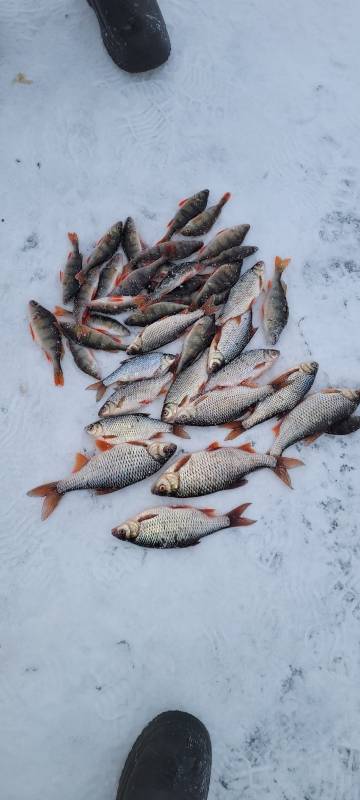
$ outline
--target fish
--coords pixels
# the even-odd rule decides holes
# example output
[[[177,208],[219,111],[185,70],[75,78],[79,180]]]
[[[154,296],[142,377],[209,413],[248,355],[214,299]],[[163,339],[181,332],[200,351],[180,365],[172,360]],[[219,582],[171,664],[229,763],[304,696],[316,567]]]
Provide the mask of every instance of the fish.
[[[101,381],[101,372],[91,349],[78,344],[70,339],[67,342],[69,349],[73,357],[75,363],[79,368],[84,373]]]
[[[123,360],[117,368],[100,381],[87,387],[87,389],[97,390],[97,400],[101,399],[107,388],[115,384],[126,383],[131,383],[152,378],[158,378],[166,374],[170,371],[175,372],[179,356],[161,352],[156,352],[137,356],[133,358]]]
[[[269,452],[273,455],[279,455],[287,448],[297,442],[305,439],[308,444],[314,441],[331,426],[344,421],[354,412],[360,401],[360,389],[354,389],[342,388],[326,388],[308,396],[284,417],[273,429],[276,437]]]
[[[192,364],[197,358],[209,345],[215,333],[215,315],[205,315],[196,322],[191,327],[185,336],[181,353],[177,368],[177,372],[179,373]]]
[[[148,288],[152,279],[155,275],[166,262],[166,257],[162,257],[145,266],[129,272],[125,271],[118,278],[115,290],[112,296],[116,296],[117,292],[121,295],[137,295]]]
[[[254,471],[265,468],[271,469],[285,484],[291,487],[291,481],[288,470],[303,464],[299,459],[289,459],[256,452],[250,443],[246,443],[237,447],[222,447],[217,442],[213,442],[204,450],[183,455],[161,474],[152,488],[152,493],[157,495],[187,498],[201,496],[212,493],[242,486],[247,483],[245,476]]]
[[[199,260],[204,261],[205,259],[214,258],[224,251],[237,245],[241,245],[251,226],[247,224],[243,224],[221,230],[207,245],[202,247],[198,254]]]
[[[54,384],[57,386],[64,386],[64,379],[61,364],[61,360],[63,356],[63,349],[61,333],[56,317],[48,310],[32,299],[29,303],[30,330],[33,340],[37,342],[43,350],[48,361],[52,364],[54,373]]]
[[[124,443],[116,446],[89,458],[81,453],[77,454],[73,473],[71,477],[38,486],[28,492],[28,496],[35,496],[44,497],[42,512],[42,520],[47,519],[54,510],[65,493],[76,490],[94,490],[100,494],[115,491],[143,480],[158,471],[161,467],[176,451],[176,444],[167,442],[151,442],[140,441]]]
[[[84,430],[90,435],[96,438],[98,445],[107,447],[115,445],[125,441],[134,440],[140,440],[161,439],[167,436],[173,435],[185,439],[190,439],[189,435],[182,426],[169,424],[160,420],[151,418],[148,414],[142,413],[134,413],[102,418],[86,426]]]
[[[282,274],[291,261],[291,258],[283,259],[277,256],[275,259],[275,267],[273,280],[268,282],[268,290],[265,296],[262,310],[264,331],[266,342],[273,347],[277,342],[288,321],[289,311],[286,295],[286,285],[281,279]]]
[[[224,264],[241,261],[254,254],[258,251],[258,247],[254,246],[238,245],[225,250],[216,256],[209,258],[202,259],[203,266],[214,266],[218,267]]]
[[[221,324],[232,318],[240,317],[243,314],[252,306],[264,287],[264,276],[265,266],[263,261],[259,261],[250,269],[242,275],[230,291],[230,293],[219,320]]]
[[[95,299],[101,268],[99,267],[94,267],[88,271],[74,299],[74,305],[73,309],[74,317],[76,323],[85,323],[89,312],[89,305],[94,297]]]
[[[205,350],[196,361],[181,372],[177,374],[166,395],[162,411],[161,418],[163,421],[170,422],[174,421],[178,410],[184,404],[194,398],[199,396],[205,387],[208,376],[207,366],[208,356],[208,350]]]
[[[259,348],[241,353],[238,357],[234,359],[215,374],[211,375],[207,383],[206,390],[209,391],[213,389],[239,385],[251,379],[255,379],[266,370],[273,366],[280,354],[279,350]]]
[[[127,310],[135,307],[140,308],[145,304],[144,298],[141,296],[111,296],[93,299],[88,306],[90,312],[98,312],[108,314],[120,314]]]
[[[161,299],[188,281],[198,272],[203,269],[202,265],[194,261],[187,261],[180,264],[172,264],[169,269],[164,270],[162,278],[150,295],[152,300]],[[162,276],[161,269],[158,277]]]
[[[82,283],[88,270],[101,265],[112,257],[118,249],[121,243],[123,228],[123,223],[119,220],[109,229],[97,243],[95,248],[83,264],[82,269],[77,275],[77,280]]]
[[[107,333],[110,335],[121,336],[130,336],[130,330],[122,323],[108,315],[97,313],[91,313],[87,320],[87,324],[91,327]]]
[[[223,425],[238,418],[250,407],[276,390],[269,384],[261,386],[251,387],[244,385],[213,390],[185,403],[178,407],[175,417],[175,421],[184,424],[201,426],[214,425]]]
[[[190,325],[201,317],[205,313],[201,308],[194,311],[183,311],[177,314],[159,320],[145,327],[131,343],[127,349],[128,354],[132,355],[140,353],[146,353],[159,348],[179,337]]]
[[[203,235],[210,231],[215,222],[218,218],[224,205],[231,199],[231,192],[226,192],[220,199],[217,204],[210,206],[199,214],[191,219],[180,231],[181,235],[186,236],[194,236]]]
[[[242,263],[241,261],[224,264],[213,271],[208,278],[205,283],[196,296],[195,303],[197,307],[202,304],[211,297],[218,295],[222,295],[231,289],[240,277]]]
[[[83,324],[78,324],[74,322],[61,322],[60,327],[61,331],[67,339],[70,339],[78,344],[92,349],[108,351],[113,351],[126,350],[126,345],[117,337],[112,336]]]
[[[162,299],[167,302],[177,302],[188,305],[192,304],[194,293],[202,287],[208,278],[208,275],[197,273],[183,284],[177,287]]]
[[[129,262],[143,251],[142,242],[139,235],[133,218],[128,216],[124,224],[122,236],[122,247]]]
[[[96,294],[96,298],[102,298],[112,294],[118,277],[120,273],[121,257],[117,254],[115,254],[102,269],[100,275]]]
[[[177,240],[173,242],[166,241],[158,243],[140,253],[125,266],[130,270],[136,268],[141,264],[145,264],[158,259],[163,256],[170,260],[178,260],[186,258],[199,250],[203,247],[203,241],[190,239],[188,240]]]
[[[183,229],[188,222],[193,218],[204,211],[207,205],[209,194],[209,190],[205,189],[179,202],[179,209],[172,220],[171,219],[167,226],[167,231],[160,241],[163,242],[170,240],[174,233]]]
[[[271,383],[276,390],[274,394],[259,402],[252,413],[242,420],[230,424],[231,431],[226,438],[227,440],[235,438],[241,433],[268,419],[277,416],[281,416],[292,410],[304,397],[313,385],[319,366],[317,362],[305,362],[296,367],[291,369],[274,379]]]
[[[252,312],[251,308],[240,316],[229,320],[222,325],[217,325],[216,332],[210,347],[208,368],[210,373],[215,373],[233,360],[242,352],[258,329],[253,327],[252,318]]]
[[[137,411],[141,406],[151,404],[160,394],[166,394],[167,389],[165,384],[169,383],[170,374],[168,373],[157,378],[148,379],[119,385],[118,387],[100,409],[98,413],[100,417],[113,416],[120,414],[124,414],[133,411]]]
[[[332,425],[325,431],[327,434],[336,435],[347,435],[356,431],[360,428],[360,416],[356,415],[353,415],[340,422]]]
[[[165,317],[166,316],[170,316],[179,312],[179,311],[187,309],[187,305],[173,302],[161,301],[152,303],[144,309],[135,312],[125,319],[126,325],[144,327],[149,324]]]
[[[79,285],[75,275],[82,269],[82,255],[79,250],[79,243],[77,233],[67,233],[68,237],[72,247],[72,249],[69,253],[64,269],[60,273],[60,278],[62,285],[62,294],[64,304],[68,304],[78,291]]]
[[[189,506],[161,506],[149,509],[122,523],[112,529],[112,535],[116,538],[140,546],[160,549],[186,547],[198,545],[201,539],[220,530],[254,524],[255,521],[242,516],[250,504],[245,503],[224,514],[217,514],[215,510],[211,508],[202,509]]]

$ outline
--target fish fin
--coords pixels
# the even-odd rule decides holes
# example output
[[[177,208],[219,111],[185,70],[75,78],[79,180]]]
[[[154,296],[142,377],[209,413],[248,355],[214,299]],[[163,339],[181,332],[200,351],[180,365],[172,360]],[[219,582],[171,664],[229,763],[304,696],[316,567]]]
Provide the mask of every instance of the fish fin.
[[[164,437],[165,433],[166,432],[157,432],[150,437],[149,438],[153,439],[151,440],[158,439],[162,439]]]
[[[176,462],[173,468],[175,472],[178,472],[189,460],[191,456],[191,454],[185,454]]]
[[[85,455],[85,454],[78,452],[75,456],[75,461],[74,466],[72,472],[75,473],[79,471],[87,464],[90,459],[90,458]]]
[[[185,198],[181,200],[180,200],[178,204],[179,207],[181,207],[186,203],[189,198]]]
[[[140,440],[129,440],[128,439],[127,444],[130,444],[138,446],[146,447],[146,441]]]
[[[60,306],[56,305],[53,312],[55,316],[66,316],[71,313],[66,309]]]
[[[96,390],[97,394],[96,396],[96,400],[100,400],[103,396],[105,394],[106,390],[107,387],[104,385],[102,381],[98,381],[94,383],[87,386],[86,390],[92,389],[90,390]]]
[[[231,484],[228,488],[232,489],[235,488],[239,488],[247,484],[248,482],[249,481],[245,478],[241,478],[236,480],[232,483]]]
[[[158,514],[150,513],[146,513],[139,515],[138,520],[142,522],[148,520],[158,517]]]
[[[32,341],[35,341],[35,337],[33,329],[31,324],[29,322],[29,327],[32,339],[34,340]]]
[[[216,237],[218,236],[227,230],[229,229],[225,228],[217,232]]]
[[[219,449],[221,449],[221,445],[216,441],[215,441],[211,443],[206,447],[206,451],[210,452],[215,451]]]
[[[162,395],[166,395],[168,392],[168,388],[169,388],[167,384],[166,385],[162,387],[158,395],[158,396]]]
[[[323,433],[316,433],[309,436],[305,437],[304,441],[307,446],[311,444],[317,440],[322,434]]]
[[[237,438],[240,434],[244,432],[244,429],[241,421],[237,420],[229,423],[223,423],[220,427],[226,428],[230,428],[230,431],[225,438],[225,441],[231,440]]]
[[[256,521],[242,516],[247,508],[252,504],[250,503],[246,503],[241,505],[234,508],[227,513],[230,522],[229,527],[234,527],[253,525]]]
[[[322,393],[331,394],[336,393],[339,391],[336,387],[330,387],[319,390]]]
[[[230,200],[232,196],[230,192],[226,192],[221,198],[217,205],[221,207]]]
[[[264,305],[263,303],[260,309],[260,313],[261,319],[264,319],[265,314],[265,310]]]
[[[177,505],[169,505],[168,508],[175,509],[182,508],[191,509],[195,508],[192,505],[188,504],[179,504]]]
[[[141,294],[134,296],[132,299],[134,303],[137,307],[138,308],[143,311],[151,304],[152,300],[151,299],[147,299],[142,295]]]
[[[217,307],[214,304],[211,298],[209,298],[204,304],[202,307],[204,314],[208,315],[212,315],[217,311]]]
[[[188,401],[188,395],[185,395],[182,399],[178,405],[180,407],[185,406]]]
[[[97,439],[96,438],[95,443],[99,450],[104,451],[111,449],[114,445],[103,439]]]
[[[79,241],[78,239],[78,235],[74,232],[68,232],[67,236],[68,236],[69,241],[74,245],[78,246]]]
[[[45,357],[49,363],[52,363],[52,360],[50,354],[48,352],[44,350],[44,353]]]
[[[63,386],[64,384],[64,376],[61,367],[56,367],[58,368],[54,368],[54,384],[57,386]]]
[[[305,463],[300,460],[293,458],[287,458],[280,455],[277,459],[277,465],[273,470],[276,475],[290,488],[292,488],[292,485],[288,470],[296,467],[301,466]]]
[[[285,387],[288,383],[288,380],[289,376],[298,370],[298,366],[294,368],[288,370],[269,382],[272,387],[275,388],[281,388]]]
[[[172,429],[174,435],[180,438],[186,439],[190,439],[191,438],[187,431],[185,430],[183,426],[177,423],[174,423]]]
[[[143,401],[139,401],[139,405],[147,405],[151,403],[153,401],[151,400],[141,400]]]
[[[273,434],[274,432],[275,437],[278,437],[283,420],[285,416],[285,414],[272,428]]]
[[[216,509],[208,507],[202,507],[197,509],[206,515],[206,516],[211,518],[217,516],[217,512]]]
[[[182,542],[177,545],[180,548],[184,548],[193,547],[200,544],[200,539],[198,539],[198,540],[190,542]]]
[[[174,220],[174,218],[170,219],[167,223],[167,227],[169,227],[173,224]]]
[[[62,496],[57,489],[57,482],[51,482],[39,486],[27,492],[28,496],[36,496],[45,497],[42,508],[41,520],[47,519],[57,506]]]
[[[267,290],[269,291],[272,287],[273,283],[272,279],[269,279],[267,286]]]
[[[79,284],[81,285],[85,282],[86,273],[82,270],[77,273],[76,273],[75,277]]]
[[[290,263],[291,262],[291,258],[282,259],[278,256],[276,256],[275,259],[275,271],[281,273],[283,272]]]
[[[256,451],[253,446],[251,442],[247,442],[237,447],[239,448],[236,449],[240,449],[248,453],[256,453]]]
[[[258,384],[254,381],[250,379],[246,379],[241,382],[241,386],[246,386],[252,388],[259,388],[259,384]]]
[[[95,490],[95,494],[98,495],[103,495],[108,494],[114,492],[118,490],[118,487],[114,487],[110,488],[99,488]]]
[[[62,284],[64,277],[64,273],[61,269],[59,272],[60,283],[61,282]]]

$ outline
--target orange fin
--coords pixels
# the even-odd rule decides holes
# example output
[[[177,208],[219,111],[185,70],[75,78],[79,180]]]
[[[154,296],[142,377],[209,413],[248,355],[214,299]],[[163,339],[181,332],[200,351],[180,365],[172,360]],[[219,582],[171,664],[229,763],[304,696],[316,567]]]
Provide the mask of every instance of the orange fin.
[[[75,458],[75,463],[72,472],[74,473],[79,471],[87,464],[90,459],[85,455],[83,453],[77,452]]]
[[[179,404],[179,407],[185,406],[188,401],[188,395],[185,395],[182,399]]]
[[[104,385],[102,381],[98,381],[86,387],[86,389],[89,389],[96,390],[97,394],[95,399],[100,400],[103,396],[105,394],[106,390],[107,387]]]
[[[63,386],[64,384],[64,376],[62,371],[61,368],[55,368],[54,371],[54,384],[57,386]]]
[[[86,273],[82,270],[77,273],[76,273],[75,277],[80,285],[82,285],[84,282],[86,277]]]
[[[288,383],[288,380],[289,376],[298,371],[298,367],[294,367],[294,368],[288,370],[280,375],[276,378],[270,381],[270,385],[277,388],[281,388],[285,387]]]
[[[244,432],[244,429],[241,421],[237,420],[232,422],[223,424],[223,425],[219,426],[225,428],[230,428],[230,431],[225,438],[225,441],[231,440],[237,438],[240,434]]]
[[[180,458],[176,463],[173,468],[175,472],[178,472],[189,460],[191,456],[191,454],[186,454]]]
[[[282,259],[278,256],[276,256],[275,259],[275,270],[280,273],[283,272],[290,263],[291,262],[291,258]]]
[[[41,519],[43,520],[47,519],[57,506],[62,496],[64,496],[57,491],[57,482],[53,482],[41,485],[27,492],[28,496],[36,496],[45,497],[42,508],[42,512]]]
[[[146,514],[140,516],[139,519],[141,522],[155,518],[159,515],[158,514],[154,514],[148,513],[149,514],[144,513]]]
[[[143,401],[139,401],[139,405],[147,405],[153,402],[151,401],[153,400],[141,400]]]
[[[178,204],[179,207],[181,207],[186,203],[189,198],[185,198],[181,200],[180,200]]]
[[[211,298],[206,301],[202,307],[204,314],[208,315],[212,315],[217,311],[217,307],[214,304]]]
[[[278,437],[283,420],[285,417],[285,416],[277,422],[272,428],[272,430],[275,435],[275,437]]]
[[[247,526],[255,523],[257,521],[243,517],[243,514],[247,508],[252,504],[250,503],[246,503],[234,508],[227,513],[230,523],[229,527]]]
[[[105,451],[112,448],[114,445],[103,439],[97,439],[96,438],[95,443],[99,450],[104,451]]]
[[[40,485],[27,492],[27,496],[35,496],[44,497],[56,490],[57,485],[57,481]]]
[[[271,278],[268,282],[268,283],[267,287],[268,291],[272,288],[273,282]]]
[[[65,316],[70,314],[71,312],[64,308],[60,306],[56,305],[53,312],[55,316]]]
[[[237,449],[240,449],[248,453],[256,453],[256,451],[252,445],[252,444],[250,441],[239,446],[238,447]]]
[[[306,445],[309,445],[316,441],[322,434],[323,433],[316,433],[309,436],[305,437],[304,441]]]
[[[259,384],[258,384],[254,381],[250,379],[246,379],[241,382],[241,386],[246,386],[252,388],[259,388]]]
[[[189,509],[193,509],[194,507],[189,504],[181,504],[177,505],[170,505],[166,507],[173,509],[184,508]]]
[[[30,331],[33,341],[35,341],[35,336],[33,330],[33,329],[30,323],[29,322],[29,327]]]
[[[206,447],[206,451],[210,452],[215,451],[219,449],[221,449],[221,445],[216,441],[215,441],[211,443]]]
[[[64,273],[61,269],[59,272],[60,281],[62,284],[64,277]]]
[[[174,423],[172,429],[174,435],[180,438],[186,439],[190,439],[191,438],[187,431],[185,430],[183,426],[177,423]]]
[[[288,470],[296,467],[304,465],[304,462],[298,459],[279,456],[277,459],[277,464],[273,471],[289,488],[292,488],[292,485]]]
[[[72,232],[68,232],[68,234],[67,234],[70,241],[73,245],[78,245],[78,236],[76,233]]]
[[[158,439],[162,439],[164,437],[165,433],[166,432],[157,432],[150,437],[149,438],[153,439],[151,440]]]
[[[202,507],[197,509],[207,516],[211,518],[217,516],[217,512],[216,509],[207,507]]]

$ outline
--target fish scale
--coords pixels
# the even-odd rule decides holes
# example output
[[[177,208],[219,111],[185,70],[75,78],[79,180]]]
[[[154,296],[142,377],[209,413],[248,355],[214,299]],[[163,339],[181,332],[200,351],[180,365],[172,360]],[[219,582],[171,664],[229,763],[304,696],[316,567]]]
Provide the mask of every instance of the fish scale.
[[[237,419],[248,408],[260,400],[273,393],[275,389],[270,385],[266,385],[255,388],[245,386],[229,387],[217,390],[213,390],[192,401],[186,403],[177,409],[175,419],[178,422],[191,425],[197,425],[201,426],[222,424]]]
[[[194,322],[204,315],[203,309],[199,309],[189,312],[183,312],[159,320],[145,327],[138,335],[129,346],[127,350],[128,354],[146,353],[156,349],[174,340]]]

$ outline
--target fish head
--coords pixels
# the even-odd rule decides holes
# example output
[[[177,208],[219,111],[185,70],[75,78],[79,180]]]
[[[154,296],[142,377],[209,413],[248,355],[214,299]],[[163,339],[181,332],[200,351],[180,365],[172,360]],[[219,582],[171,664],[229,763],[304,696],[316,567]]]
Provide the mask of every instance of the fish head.
[[[306,374],[312,375],[316,375],[319,365],[317,362],[302,362],[299,367],[299,370]]]
[[[117,526],[112,529],[112,535],[121,540],[130,541],[136,539],[140,532],[140,524],[137,520],[131,519]]]
[[[360,389],[354,389],[343,388],[339,389],[339,391],[344,397],[352,402],[360,403]]]
[[[165,422],[172,422],[175,418],[176,417],[177,405],[174,403],[165,403],[161,414],[161,420]]]
[[[165,496],[171,496],[176,495],[179,487],[180,479],[179,472],[168,472],[161,475],[153,486],[151,490],[153,494]]]
[[[33,321],[35,321],[40,318],[41,318],[42,314],[42,306],[34,300],[31,300],[28,305],[30,315]]]
[[[101,421],[96,421],[86,426],[85,426],[84,430],[91,435],[97,437],[95,436],[100,436],[102,433],[102,425]]]
[[[132,343],[128,346],[127,350],[127,354],[132,355],[136,355],[140,353],[141,351],[141,344],[140,340],[137,336]]]
[[[177,447],[175,443],[169,442],[161,442],[158,441],[154,442],[148,442],[146,445],[149,455],[157,461],[161,463],[165,463],[176,451]]]
[[[275,349],[268,349],[264,355],[264,361],[267,363],[271,363],[277,359],[280,355],[280,351]]]
[[[116,415],[120,412],[119,411],[120,404],[117,404],[110,399],[109,400],[104,403],[104,404],[99,410],[98,414],[100,417],[104,417]]]
[[[208,369],[211,374],[216,373],[224,364],[225,360],[223,355],[220,351],[215,349],[212,352],[210,347],[208,363]]]
[[[164,373],[168,371],[175,372],[179,359],[180,358],[178,354],[173,354],[167,353],[163,355],[161,361],[161,372]]]

